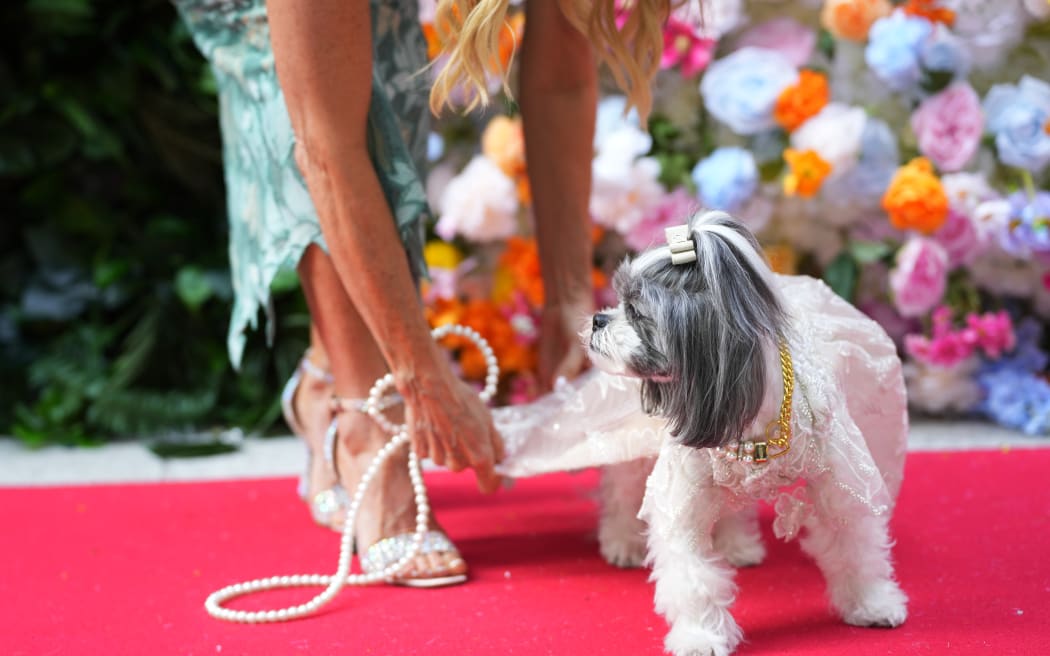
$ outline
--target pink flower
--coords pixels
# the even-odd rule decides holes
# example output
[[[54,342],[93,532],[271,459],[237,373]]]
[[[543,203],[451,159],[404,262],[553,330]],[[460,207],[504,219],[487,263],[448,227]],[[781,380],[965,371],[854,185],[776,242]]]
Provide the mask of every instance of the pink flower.
[[[953,269],[969,262],[980,249],[982,245],[977,229],[969,216],[952,208],[944,224],[931,237],[944,248],[949,258],[949,267]]]
[[[792,18],[777,18],[760,24],[749,30],[740,38],[739,47],[755,47],[778,51],[796,67],[801,67],[808,62],[813,53],[816,43],[816,36],[815,32]]]
[[[973,344],[961,333],[949,333],[940,337],[928,338],[924,336],[912,334],[905,337],[905,349],[914,358],[924,363],[945,367],[953,367],[972,355],[975,349]]]
[[[911,117],[912,129],[917,138],[920,151],[942,170],[947,172],[958,171],[972,158],[978,147],[983,131],[983,119],[980,100],[970,85],[962,82],[950,86],[941,92],[924,100]]]
[[[665,239],[664,229],[670,226],[684,223],[697,208],[697,200],[683,188],[679,188],[668,194],[625,235],[625,241],[629,247],[638,252],[642,251],[654,244],[662,243]]]
[[[661,59],[660,66],[664,69],[679,66],[682,74],[688,78],[705,69],[710,62],[716,45],[714,41],[697,35],[692,25],[673,18],[668,19],[664,29],[664,48]]]
[[[998,359],[1002,354],[1013,350],[1016,345],[1016,338],[1011,319],[1007,312],[1001,311],[997,313],[987,313],[983,315],[972,313],[967,316],[967,324],[969,328],[975,335],[977,344],[982,348],[987,356],[992,359]]]
[[[894,303],[902,315],[906,317],[921,316],[936,306],[944,295],[947,283],[948,255],[942,246],[933,240],[921,237],[914,237],[897,253],[896,266],[889,274],[889,283],[894,295]]]

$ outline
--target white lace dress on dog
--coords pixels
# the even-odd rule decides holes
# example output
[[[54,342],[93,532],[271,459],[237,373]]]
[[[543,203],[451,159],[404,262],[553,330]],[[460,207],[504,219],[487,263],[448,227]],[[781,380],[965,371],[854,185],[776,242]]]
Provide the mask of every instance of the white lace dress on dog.
[[[791,318],[792,334],[788,336],[796,382],[792,418],[793,434],[789,453],[761,465],[726,460],[708,450],[713,481],[725,487],[727,504],[747,503],[755,499],[774,501],[778,518],[773,528],[779,537],[793,538],[810,510],[802,487],[786,493],[782,488],[798,480],[833,474],[842,490],[880,516],[891,512],[902,481],[907,435],[906,397],[896,348],[880,326],[833,293],[823,282],[802,276],[776,276],[777,284]],[[494,410],[495,423],[505,440],[507,457],[499,469],[506,475],[518,477],[618,463],[657,455],[665,444],[673,440],[661,419],[648,416],[641,410],[639,381],[592,371],[571,382],[560,382],[554,391],[532,403]],[[761,436],[757,426],[748,436]]]

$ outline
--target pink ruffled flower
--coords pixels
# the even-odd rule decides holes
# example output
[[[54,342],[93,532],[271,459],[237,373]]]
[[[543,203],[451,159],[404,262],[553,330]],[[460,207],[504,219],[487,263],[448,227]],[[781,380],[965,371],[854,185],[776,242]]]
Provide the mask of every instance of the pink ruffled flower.
[[[938,168],[945,172],[953,172],[962,169],[973,156],[977,149],[984,130],[984,123],[980,99],[969,84],[962,82],[950,86],[939,93],[924,100],[911,117],[912,129],[916,136],[921,153],[935,163]]]
[[[949,258],[949,266],[953,269],[961,265],[968,263],[981,248],[982,244],[977,228],[969,216],[952,207],[944,224],[931,237],[944,248]]]
[[[679,188],[666,195],[662,201],[625,235],[625,241],[631,249],[640,252],[652,245],[665,242],[664,228],[684,223],[697,208],[697,200],[683,188]]]
[[[796,67],[801,67],[808,62],[812,55],[816,44],[816,35],[814,31],[792,18],[777,18],[760,24],[749,30],[740,38],[739,47],[754,47],[777,51]]]
[[[987,313],[983,315],[972,313],[966,319],[968,328],[974,335],[975,341],[990,359],[997,359],[1005,353],[1013,350],[1016,345],[1016,337],[1011,318],[1005,310],[995,313]]]
[[[663,69],[679,66],[682,74],[688,78],[704,70],[710,62],[716,45],[714,41],[697,35],[692,25],[671,17],[668,21],[664,29],[664,48],[659,66]]]
[[[905,338],[905,350],[915,359],[923,363],[947,368],[954,367],[973,355],[979,347],[988,358],[995,360],[1016,347],[1016,338],[1011,318],[1005,311],[980,315],[973,313],[966,315],[966,325],[956,330],[952,325],[952,310],[946,306],[940,306],[932,315],[931,337],[913,334]]]
[[[902,315],[906,317],[922,316],[936,306],[943,297],[947,287],[948,255],[942,246],[933,240],[921,237],[914,237],[898,252],[896,265],[889,275],[889,283],[894,295],[894,303]]]
[[[955,366],[972,355],[976,347],[976,335],[969,331],[952,332],[952,309],[947,306],[941,306],[932,313],[932,335],[928,337],[918,334],[910,334],[905,337],[905,349],[915,359],[927,364],[948,368]]]

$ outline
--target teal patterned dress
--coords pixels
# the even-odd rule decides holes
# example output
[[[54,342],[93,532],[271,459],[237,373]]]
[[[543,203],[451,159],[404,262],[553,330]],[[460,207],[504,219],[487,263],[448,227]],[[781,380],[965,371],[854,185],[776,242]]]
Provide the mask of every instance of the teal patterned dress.
[[[199,48],[210,63],[218,85],[230,238],[230,266],[235,299],[228,336],[228,350],[235,368],[240,363],[245,343],[245,330],[256,327],[260,308],[266,309],[271,339],[273,322],[269,288],[278,271],[294,268],[308,245],[315,243],[325,248],[317,215],[294,157],[294,134],[275,72],[264,0],[173,0]],[[429,123],[427,76],[417,74],[427,64],[426,45],[418,20],[418,0],[371,0],[374,57],[372,91],[367,130],[369,153],[408,255],[408,264],[417,276],[424,273],[422,254],[423,232],[428,209],[420,173],[424,170]]]

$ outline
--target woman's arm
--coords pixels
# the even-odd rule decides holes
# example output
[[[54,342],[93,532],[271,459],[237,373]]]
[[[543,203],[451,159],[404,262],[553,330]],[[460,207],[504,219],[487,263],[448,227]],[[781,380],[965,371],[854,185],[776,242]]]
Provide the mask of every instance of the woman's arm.
[[[414,445],[420,453],[455,470],[472,465],[483,488],[492,489],[499,481],[492,471],[493,461],[500,456],[501,444],[488,413],[475,394],[455,378],[444,356],[430,337],[399,235],[372,165],[366,146],[366,126],[372,86],[372,45],[369,0],[268,0],[267,6],[277,70],[297,141],[296,159],[306,179],[333,262],[342,283],[379,346],[406,401],[407,417]]]
[[[597,95],[597,70],[589,41],[565,19],[556,1],[528,2],[521,58],[520,98],[529,175],[535,210],[537,236],[545,291],[545,302],[540,349],[540,379],[547,385],[559,376],[573,377],[587,364],[577,333],[593,311],[591,225],[588,217]]]

